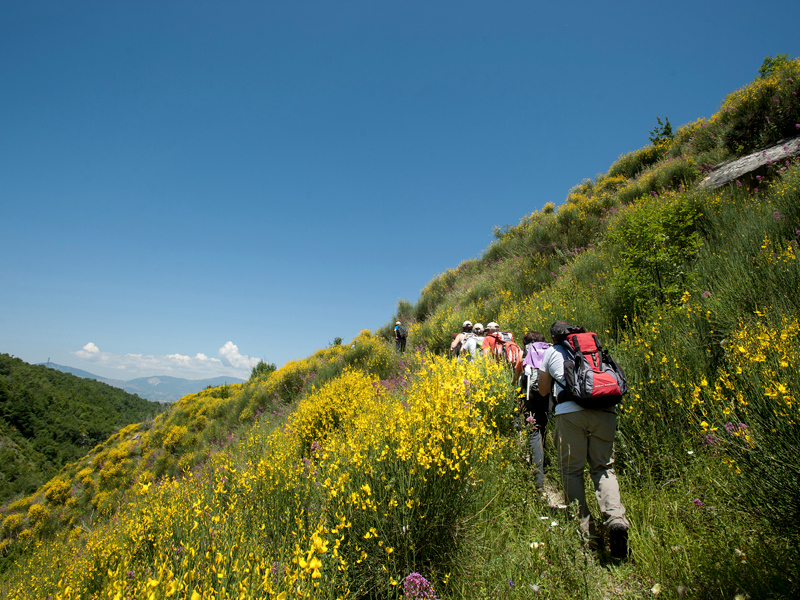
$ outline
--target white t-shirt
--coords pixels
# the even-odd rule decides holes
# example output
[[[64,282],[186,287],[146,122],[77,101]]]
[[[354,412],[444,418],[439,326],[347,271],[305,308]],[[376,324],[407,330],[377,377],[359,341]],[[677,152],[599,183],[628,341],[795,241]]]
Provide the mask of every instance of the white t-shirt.
[[[554,412],[555,415],[564,414],[585,410],[574,401],[558,402],[558,395],[563,392],[565,387],[564,370],[564,359],[567,354],[567,350],[560,344],[556,344],[546,350],[542,360],[542,364],[539,370],[550,375],[553,380],[554,391],[557,403]]]

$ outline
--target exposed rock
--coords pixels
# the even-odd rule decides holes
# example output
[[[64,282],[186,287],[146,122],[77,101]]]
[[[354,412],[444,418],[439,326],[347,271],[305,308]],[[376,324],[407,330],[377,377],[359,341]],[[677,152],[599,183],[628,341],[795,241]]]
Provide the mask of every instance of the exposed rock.
[[[738,180],[749,187],[756,181],[756,176],[765,175],[769,166],[794,156],[800,155],[800,135],[791,138],[785,139],[770,147],[763,149],[741,158],[722,163],[718,166],[700,183],[700,187],[715,189],[731,182]]]

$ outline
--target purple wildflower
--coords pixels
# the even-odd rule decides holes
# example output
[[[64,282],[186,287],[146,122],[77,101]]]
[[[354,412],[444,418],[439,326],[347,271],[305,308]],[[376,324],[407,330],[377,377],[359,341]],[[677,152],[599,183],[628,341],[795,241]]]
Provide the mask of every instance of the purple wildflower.
[[[431,584],[420,574],[416,572],[413,572],[405,578],[403,586],[404,597],[410,600],[438,600],[433,588]]]
[[[693,504],[698,508],[704,505],[704,503],[701,499],[697,498],[693,500]]]
[[[702,438],[702,443],[706,445],[711,447],[715,447],[717,444],[717,437],[710,433],[708,434]]]
[[[712,296],[711,292],[707,291],[705,291],[702,293],[702,297],[705,298],[709,298]]]
[[[747,430],[748,426],[743,423],[734,424],[734,423],[729,422],[724,425],[726,430],[729,434],[733,435],[737,432]]]
[[[271,572],[275,584],[279,583],[279,577],[282,577],[283,573],[283,568],[280,562],[277,561],[272,563],[271,568]]]

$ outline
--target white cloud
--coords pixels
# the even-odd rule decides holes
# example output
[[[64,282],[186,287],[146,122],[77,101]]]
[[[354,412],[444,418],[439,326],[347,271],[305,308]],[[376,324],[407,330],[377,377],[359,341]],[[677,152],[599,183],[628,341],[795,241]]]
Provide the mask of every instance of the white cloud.
[[[188,364],[191,359],[189,356],[182,355],[178,354],[173,354],[171,355],[167,355],[166,359],[167,358],[179,364],[184,364],[184,365]]]
[[[240,354],[238,347],[230,341],[227,341],[224,346],[219,349],[218,353],[224,363],[236,368],[248,370],[257,365],[260,359],[256,358],[252,358],[246,355]]]
[[[231,342],[227,342],[219,351],[220,358],[210,358],[202,352],[197,352],[194,357],[178,353],[163,355],[147,355],[139,353],[116,354],[102,351],[93,343],[89,342],[81,350],[73,351],[73,355],[92,364],[86,368],[100,376],[116,377],[113,372],[101,372],[106,369],[112,370],[118,374],[122,370],[126,375],[126,379],[157,376],[171,376],[189,379],[202,379],[220,376],[227,376],[248,379],[251,368],[261,360],[241,354],[237,346]]]
[[[75,354],[86,360],[93,360],[101,357],[99,349],[93,342],[89,342],[79,351],[75,352]]]

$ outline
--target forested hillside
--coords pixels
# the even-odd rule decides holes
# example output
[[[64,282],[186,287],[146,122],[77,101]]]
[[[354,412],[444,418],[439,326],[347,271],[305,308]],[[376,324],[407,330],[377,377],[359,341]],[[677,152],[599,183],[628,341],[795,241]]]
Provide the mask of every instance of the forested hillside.
[[[605,174],[574,187],[561,207],[549,204],[502,231],[484,254],[432,279],[416,303],[401,301],[394,316],[410,326],[408,353],[395,353],[390,324],[375,334],[365,330],[347,345],[337,343],[244,383],[187,395],[155,419],[127,426],[62,470],[41,489],[2,508],[1,591],[11,598],[417,598],[697,598],[701,599],[796,598],[800,593],[800,309],[800,161],[796,156],[771,166],[752,180],[713,190],[698,185],[714,166],[800,131],[800,60],[770,56],[755,80],[727,97],[716,114],[676,129],[659,121],[647,146],[623,156]],[[508,367],[489,358],[455,361],[445,350],[464,319],[498,323],[520,340],[527,330],[549,331],[552,321],[565,319],[599,333],[627,374],[630,390],[618,410],[615,465],[630,525],[630,558],[616,561],[603,534],[595,546],[583,542],[573,508],[560,504],[556,449],[547,442],[546,495],[539,494],[512,415],[516,396]]]
[[[57,472],[65,464],[85,455],[89,450],[125,425],[155,416],[162,410],[162,406],[100,382],[84,379],[39,365],[32,365],[3,353],[0,357],[0,482],[0,501],[34,490]]]

